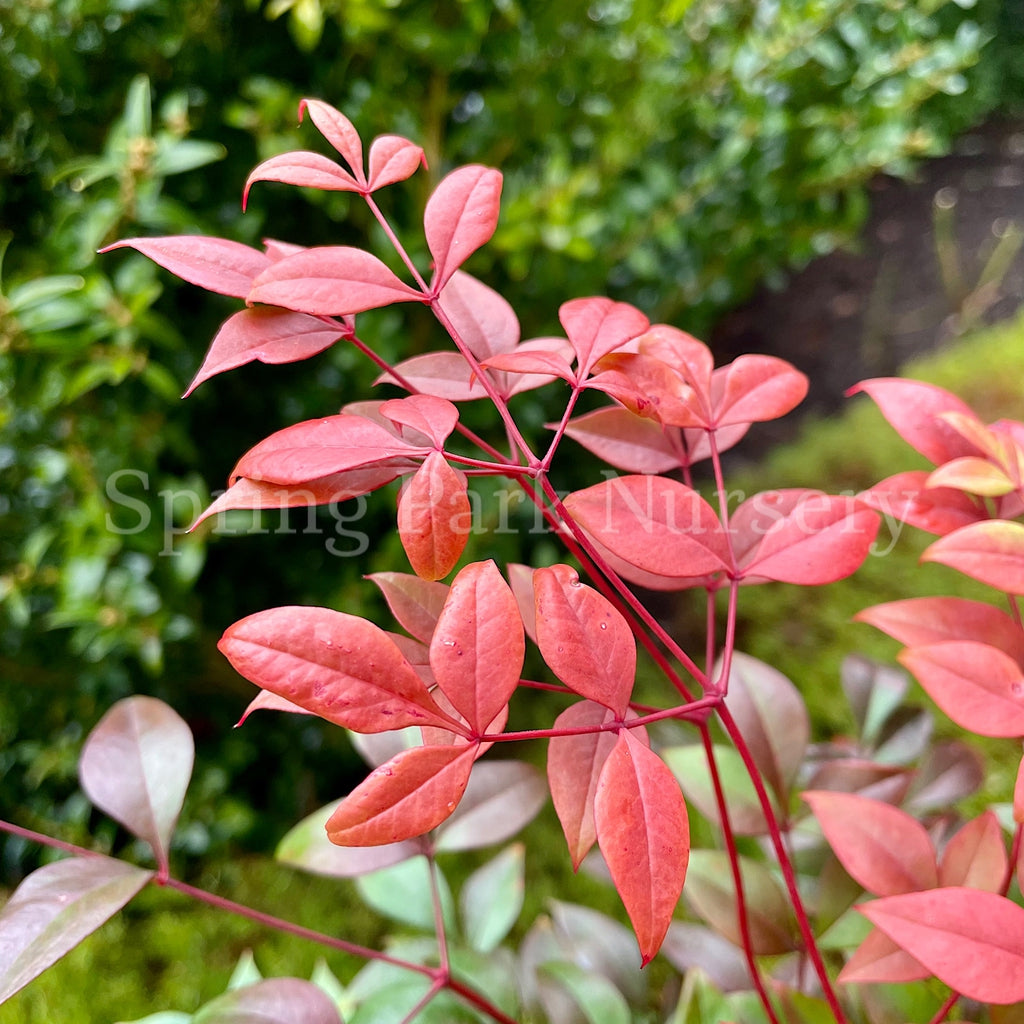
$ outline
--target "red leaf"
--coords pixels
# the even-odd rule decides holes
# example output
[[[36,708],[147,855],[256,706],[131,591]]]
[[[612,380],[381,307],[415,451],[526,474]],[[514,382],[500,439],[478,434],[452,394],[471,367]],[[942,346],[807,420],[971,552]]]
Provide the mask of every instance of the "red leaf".
[[[1013,803],[1013,819],[1018,824],[1024,824],[1024,758],[1021,759],[1015,784]]]
[[[375,770],[343,800],[327,822],[327,834],[331,842],[341,846],[370,846],[394,843],[420,835],[436,827],[449,817],[461,799],[469,780],[477,750],[476,744],[461,746],[425,746],[405,750]]]
[[[653,420],[636,415],[624,408],[608,407],[591,412],[570,421],[565,430],[566,434],[613,467],[634,473],[664,473],[679,467],[686,457],[679,452],[678,430],[663,427]]]
[[[444,399],[427,395],[414,395],[407,398],[389,400],[381,404],[379,408],[380,413],[393,423],[410,427],[428,438],[440,449],[457,424],[459,416],[457,408],[450,402]]]
[[[437,706],[419,676],[393,642],[381,629],[361,618],[324,608],[287,606],[255,613],[231,625],[217,646],[238,672],[261,688],[268,690],[331,722],[358,732],[381,732],[413,726],[431,725],[461,733],[464,729]]]
[[[839,974],[838,981],[842,983],[903,983],[931,978],[931,972],[898,946],[887,934],[873,928]]]
[[[641,570],[669,577],[694,577],[728,569],[730,558],[725,534],[713,509],[691,488],[665,477],[632,475],[608,480],[569,495],[564,502],[566,509],[584,528],[615,554]]]
[[[889,521],[895,519],[934,534],[942,535],[986,517],[984,510],[971,498],[962,492],[949,488],[927,488],[928,473],[924,471],[909,471],[892,476],[858,495],[859,500],[883,514]]]
[[[323,136],[345,159],[358,182],[365,183],[362,164],[363,160],[362,144],[357,131],[348,119],[339,111],[325,102],[314,99],[303,99],[299,106],[299,120],[302,121],[304,113],[308,111],[311,119]]]
[[[782,359],[763,355],[744,355],[715,373],[722,378],[722,393],[715,406],[714,417],[715,427],[771,420],[783,416],[803,401],[808,389],[808,378]]]
[[[633,306],[625,303],[619,303],[603,297],[590,297],[568,301],[560,307],[559,318],[577,357],[577,379],[581,381],[588,376],[594,363],[606,355],[647,330],[650,325],[647,317]]]
[[[309,248],[273,263],[254,280],[246,298],[249,303],[264,303],[315,315],[344,316],[400,302],[424,301],[424,296],[398,279],[377,257],[360,249],[344,246]]]
[[[407,444],[374,422],[362,416],[340,414],[330,417],[298,423],[272,434],[244,454],[231,472],[231,482],[240,477],[280,484],[306,484],[332,475],[402,457],[424,456],[430,454],[430,449]]]
[[[532,349],[527,347],[532,343],[528,342],[515,351],[497,354],[486,359],[483,365],[490,369],[518,375],[542,375],[550,379],[560,378],[571,383],[575,378],[570,365],[563,353],[554,349]],[[534,382],[531,386],[541,386],[541,382]]]
[[[961,886],[995,892],[1001,891],[1008,865],[1008,859],[1002,829],[994,813],[989,809],[963,826],[947,844],[943,852],[939,870],[939,885],[944,886]]]
[[[476,732],[482,733],[508,702],[520,679],[525,651],[524,633],[515,598],[493,561],[469,564],[456,575],[436,626],[430,647],[430,664],[441,689]]]
[[[559,679],[575,692],[591,701],[602,704],[621,716],[626,712],[633,686],[636,666],[636,647],[632,632],[625,620],[610,602],[595,590],[580,583],[577,572],[564,564],[535,570],[534,577],[537,641],[545,661]]]
[[[253,183],[260,181],[271,181],[317,189],[359,192],[361,187],[354,177],[332,160],[317,153],[306,151],[295,151],[272,157],[258,165],[247,178],[243,193],[243,211],[246,207],[249,193]]]
[[[859,906],[859,911],[946,985],[965,996],[984,1003],[1007,1004],[1024,1000],[1024,909],[1003,896],[974,889],[948,887],[893,896]]]
[[[311,715],[311,712],[267,690],[260,690],[256,697],[247,705],[235,727],[243,725],[253,712],[260,710],[268,710],[296,714]]]
[[[683,888],[690,848],[687,810],[679,787],[665,763],[626,730],[622,731],[602,770],[595,795],[594,815],[600,848],[637,936],[644,966],[658,953]]]
[[[467,258],[490,239],[497,225],[503,176],[498,171],[478,165],[470,165],[456,169],[441,181],[426,205],[424,223],[427,244],[435,263],[432,290],[438,294],[454,273]]]
[[[413,575],[394,572],[380,572],[368,576],[381,590],[392,613],[400,624],[417,640],[429,644],[449,589],[447,585],[437,582],[427,581]]]
[[[936,858],[930,837],[922,825],[905,812],[891,805],[849,793],[810,791],[803,794],[819,822],[829,844],[849,875],[869,892],[881,896],[932,888],[938,884]]]
[[[200,368],[183,397],[188,397],[199,384],[215,375],[255,360],[268,364],[282,364],[306,359],[328,348],[345,333],[342,325],[330,324],[313,317],[280,309],[259,307],[246,309],[231,316],[221,327],[214,339]]]
[[[940,416],[951,411],[977,420],[972,410],[956,396],[936,386],[918,381],[895,378],[877,378],[859,383],[847,392],[848,397],[864,391],[876,402],[883,415],[905,441],[936,465],[960,456],[977,454],[977,449]]]
[[[376,138],[371,145],[369,155],[369,190],[373,191],[407,179],[425,162],[423,149],[403,137],[393,135],[387,135]]]
[[[923,597],[890,602],[868,608],[856,614],[853,620],[870,624],[908,647],[924,646],[945,641],[972,640],[988,644],[1000,650],[1024,666],[1024,630],[1007,614],[994,606],[978,601],[952,597]]]
[[[454,567],[466,546],[471,524],[471,512],[465,476],[450,466],[441,452],[435,451],[430,454],[399,494],[397,525],[403,547],[416,574],[426,580],[434,581],[446,576]]]
[[[587,386],[608,394],[633,414],[657,421],[664,426],[704,429],[708,420],[693,390],[675,370],[661,360],[643,353],[617,352],[604,357],[596,368],[600,371],[587,382]]]
[[[898,656],[899,660],[915,677],[947,716],[963,728],[981,735],[996,737],[1024,737],[1024,677],[1020,666],[1005,653],[987,644],[970,641],[948,641],[903,649]]]
[[[1002,520],[994,520],[965,526],[935,541],[922,555],[922,560],[936,562],[952,567],[976,580],[1012,594],[1024,595],[1024,524]]]
[[[513,308],[499,293],[466,272],[455,271],[439,296],[440,307],[455,328],[461,339],[479,361],[498,354],[511,351],[520,340],[520,325]]]
[[[280,509],[335,504],[372,491],[390,482],[403,473],[414,468],[415,464],[407,460],[392,460],[391,462],[353,470],[306,481],[298,485],[287,485],[244,478],[239,478],[200,515],[189,529],[194,529],[205,520],[224,511],[239,509],[255,510],[262,509]]]
[[[878,530],[879,522],[875,512],[859,504],[856,499],[808,491],[783,516],[772,524],[757,545],[740,560],[744,576],[805,585],[819,585],[842,579],[856,571],[867,556]]]
[[[263,252],[230,240],[213,237],[180,235],[176,236],[128,239],[119,241],[101,250],[105,252],[124,247],[133,248],[177,276],[188,282],[217,293],[244,299],[249,293],[254,280],[273,263]]]
[[[586,733],[552,737],[548,744],[547,775],[554,806],[563,830],[575,872],[595,842],[597,834],[594,818],[594,801],[598,783],[604,764],[616,743],[616,734],[611,731],[597,731]],[[585,700],[570,706],[555,719],[553,729],[566,730],[600,726],[615,719],[615,714],[604,706]]]
[[[452,352],[438,352],[413,357],[394,366],[395,375],[400,375],[404,383],[422,393],[456,402],[488,397],[487,392],[469,364],[461,354]],[[385,372],[374,383],[398,383],[398,377]]]

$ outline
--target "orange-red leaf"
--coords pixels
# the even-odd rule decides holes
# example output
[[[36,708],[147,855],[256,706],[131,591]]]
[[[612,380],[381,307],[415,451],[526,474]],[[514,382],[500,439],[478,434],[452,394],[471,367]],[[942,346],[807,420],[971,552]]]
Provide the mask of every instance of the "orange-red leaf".
[[[939,883],[943,886],[961,886],[995,892],[1000,892],[1007,869],[1008,859],[1002,829],[994,813],[987,809],[982,814],[965,824],[950,840],[943,851],[939,872]]]
[[[456,575],[437,623],[430,646],[430,664],[441,690],[477,733],[483,733],[508,702],[520,679],[525,651],[524,630],[514,595],[492,561],[469,564]]]
[[[808,378],[783,359],[764,355],[742,355],[732,363],[716,371],[715,378],[721,389],[720,397],[716,401],[713,419],[715,427],[771,420],[783,416],[803,401],[808,389]]]
[[[536,570],[534,576],[537,640],[544,660],[563,683],[581,696],[607,707],[621,716],[627,709],[633,686],[636,664],[636,647],[633,635],[626,621],[610,602],[594,589],[582,584],[575,570],[564,564]]]
[[[924,471],[907,471],[887,478],[870,489],[859,494],[858,499],[884,516],[888,522],[896,520],[937,535],[943,535],[987,517],[983,508],[969,496],[958,490],[941,487],[927,488],[928,473]]]
[[[863,941],[840,973],[838,980],[842,983],[902,983],[930,978],[931,972],[903,950],[883,932],[873,929]]]
[[[344,799],[328,820],[326,828],[330,841],[341,846],[372,846],[398,842],[420,835],[436,827],[451,815],[460,801],[468,783],[477,751],[477,744],[455,746],[434,746],[416,747],[403,751],[376,769]]]
[[[380,572],[368,576],[381,590],[393,615],[410,635],[425,644],[429,644],[438,618],[449,590],[447,585],[439,582],[427,581],[413,575],[394,572]]]
[[[559,318],[577,357],[577,377],[581,380],[585,378],[596,361],[647,330],[650,322],[645,315],[633,306],[603,297],[587,297],[564,302],[559,311]]]
[[[433,451],[401,491],[398,502],[398,528],[403,547],[416,574],[425,580],[434,581],[446,576],[455,566],[467,543],[470,527],[471,510],[464,475],[451,467],[441,452]]]
[[[803,798],[809,803],[833,851],[851,877],[874,895],[885,896],[934,887],[938,881],[935,853],[930,839],[924,827],[907,813],[891,805],[850,793],[812,791],[803,793]]]
[[[287,606],[255,613],[227,628],[218,646],[238,672],[256,685],[334,723],[358,732],[381,732],[413,726],[432,725],[462,733],[464,729],[436,705],[422,680],[386,633],[365,619],[324,608]]]
[[[594,814],[599,845],[637,936],[644,965],[658,953],[683,888],[689,854],[689,829],[687,811],[680,788],[665,763],[626,730],[622,731],[602,770],[595,797]]]

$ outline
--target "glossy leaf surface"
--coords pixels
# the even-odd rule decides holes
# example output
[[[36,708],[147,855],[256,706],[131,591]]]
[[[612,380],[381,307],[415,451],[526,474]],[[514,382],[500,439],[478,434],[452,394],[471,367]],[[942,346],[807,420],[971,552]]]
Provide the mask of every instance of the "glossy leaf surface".
[[[183,719],[167,705],[157,699],[143,696],[133,696],[119,701],[108,711],[89,735],[80,758],[79,775],[83,788],[93,803],[151,846],[161,868],[165,868],[171,839],[190,779],[194,757],[194,744],[191,732]]]
[[[581,583],[575,570],[564,564],[536,570],[533,580],[535,597],[537,641],[545,661],[559,679],[573,691],[622,715],[626,712],[633,686],[636,664],[636,647],[632,632],[622,616],[609,601],[594,589]]]
[[[137,894],[152,876],[152,872],[106,857],[76,858],[51,863],[34,871],[21,883],[0,911],[0,1004],[44,971],[100,926]]]
[[[434,702],[421,679],[393,642],[381,629],[361,618],[325,608],[289,606],[256,613],[230,626],[217,646],[237,670],[250,681],[334,723],[359,732],[373,732],[427,725],[463,730]]]
[[[657,955],[683,888],[689,854],[689,828],[686,806],[674,777],[661,759],[626,730],[622,730],[601,771],[594,803],[594,815],[599,845],[636,934],[644,965]]]
[[[425,746],[405,750],[375,770],[343,800],[328,820],[326,827],[329,840],[342,846],[367,846],[394,843],[420,835],[438,826],[454,811],[466,788],[477,751],[475,745],[459,746]]]

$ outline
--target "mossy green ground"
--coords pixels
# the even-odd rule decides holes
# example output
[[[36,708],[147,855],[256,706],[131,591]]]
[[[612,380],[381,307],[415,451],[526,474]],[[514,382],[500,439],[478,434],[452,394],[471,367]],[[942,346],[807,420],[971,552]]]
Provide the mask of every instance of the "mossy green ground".
[[[145,893],[42,978],[0,1008],[0,1024],[70,1024],[130,1020],[161,1009],[192,1010],[223,991],[234,965],[244,950],[253,949],[263,974],[308,976],[321,955],[340,978],[349,977],[360,965],[353,959],[196,904],[170,892],[152,890]],[[896,524],[883,524],[875,552],[853,578],[822,588],[767,586],[747,589],[742,596],[738,647],[779,667],[801,687],[810,707],[819,739],[851,725],[838,684],[840,662],[851,651],[891,661],[898,646],[868,627],[850,622],[854,613],[873,603],[926,594],[955,594],[988,598],[992,595],[942,566],[919,566],[918,557],[930,538]],[[869,399],[857,398],[837,417],[804,425],[798,440],[770,454],[754,471],[740,470],[730,476],[729,488],[750,493],[764,488],[806,486],[837,492],[867,488],[885,476],[923,464],[887,425]],[[379,944],[388,927],[362,908],[349,883],[310,877],[272,863],[250,859],[213,867],[198,883],[236,900],[316,929],[370,945]],[[961,341],[944,353],[907,367],[904,374],[939,384],[960,395],[986,419],[1024,416],[1024,316]],[[550,806],[527,834],[527,893],[522,922],[532,921],[551,897],[609,905],[608,891],[593,879],[572,876]],[[1007,741],[985,745],[992,769],[986,789],[995,799],[1007,799],[1020,747]],[[953,735],[956,729],[937,713],[940,731]],[[449,859],[450,874],[462,874],[466,866]],[[914,699],[927,706],[929,700],[918,690]],[[686,617],[685,600],[681,599],[679,617]]]

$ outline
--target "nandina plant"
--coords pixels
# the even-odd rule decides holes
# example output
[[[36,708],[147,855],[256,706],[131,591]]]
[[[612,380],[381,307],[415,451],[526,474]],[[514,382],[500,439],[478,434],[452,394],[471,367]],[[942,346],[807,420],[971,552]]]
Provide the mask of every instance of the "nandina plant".
[[[850,576],[870,552],[882,514],[944,534],[928,554],[1009,594],[1009,614],[979,603],[927,597],[868,610],[862,617],[909,645],[902,659],[944,712],[968,731],[1007,738],[1024,736],[1024,636],[1016,597],[1024,592],[1024,431],[1020,423],[986,425],[950,394],[909,381],[863,383],[894,427],[938,468],[896,476],[857,498],[803,489],[768,490],[731,504],[721,458],[756,423],[786,415],[805,397],[807,379],[782,359],[750,354],[716,369],[707,346],[674,326],[652,325],[636,307],[600,297],[572,298],[557,311],[564,336],[522,340],[516,314],[502,297],[461,268],[497,227],[502,179],[496,169],[459,167],[432,191],[422,222],[431,267],[418,265],[376,204],[375,193],[416,173],[423,151],[400,136],[380,136],[367,151],[351,122],[323,101],[301,106],[344,163],[307,151],[265,160],[244,186],[270,182],[351,192],[367,203],[404,270],[401,276],[368,250],[267,242],[262,250],[211,237],[134,238],[123,242],[191,283],[245,302],[222,326],[190,388],[253,359],[272,364],[306,359],[335,344],[351,344],[376,365],[389,394],[276,432],[242,455],[205,519],[232,509],[285,509],[337,502],[400,483],[394,515],[410,568],[373,574],[402,634],[332,608],[288,606],[255,613],[228,628],[219,649],[258,690],[248,709],[315,715],[352,732],[374,770],[345,798],[297,826],[281,844],[286,861],[327,874],[363,877],[366,901],[434,935],[376,951],[270,919],[173,879],[169,846],[191,766],[191,737],[171,709],[142,697],[118,704],[92,733],[82,757],[81,784],[93,801],[153,848],[155,872],[65,846],[74,856],[30,875],[0,916],[0,998],[18,990],[152,881],[367,958],[370,972],[332,1001],[321,987],[292,978],[253,982],[202,1010],[203,1022],[234,1020],[258,1006],[264,1020],[411,1020],[628,1019],[630,1000],[652,1010],[637,973],[661,952],[686,977],[670,1008],[673,1020],[853,1021],[903,1019],[871,983],[939,978],[949,995],[925,989],[916,1006],[939,1022],[964,998],[998,1007],[1024,1000],[1024,910],[1009,896],[1021,839],[1017,823],[1009,855],[1000,819],[988,810],[951,837],[931,819],[940,776],[946,801],[970,791],[972,755],[959,746],[928,752],[929,714],[898,709],[903,690],[882,672],[852,665],[844,682],[862,730],[854,746],[811,749],[806,708],[791,681],[736,649],[741,589],[772,584],[819,586]],[[523,847],[509,846],[465,881],[455,923],[437,855],[507,841],[537,812],[545,789],[529,766],[495,756],[503,743],[545,741],[547,784],[573,866],[610,879],[632,928],[633,964],[625,969],[613,921],[555,908],[556,931],[530,929],[516,958],[503,945],[521,906]],[[468,547],[475,517],[471,479],[489,476],[520,489],[567,551],[564,565],[500,567]],[[359,331],[358,314],[397,303],[426,308],[445,347],[391,365]],[[686,652],[644,605],[639,589],[704,593],[707,636],[700,652]],[[530,439],[512,414],[511,397],[538,387],[561,393],[565,405],[545,440]],[[600,482],[564,495],[555,484],[567,437],[610,466]],[[547,728],[508,730],[510,707],[541,690],[557,710]],[[658,704],[633,699],[639,645],[664,682]],[[489,401],[501,434],[486,438],[462,424],[461,404]],[[716,847],[691,850],[691,812],[714,829]],[[387,893],[428,893],[425,921]],[[522,677],[531,645],[550,672],[545,680]],[[695,485],[693,466],[710,464],[706,497]],[[576,413],[586,391],[611,402]],[[1018,784],[1013,819],[1024,821],[1024,786]],[[395,996],[393,971],[417,982]],[[683,923],[683,903],[707,928]],[[607,938],[599,956],[587,936]]]

